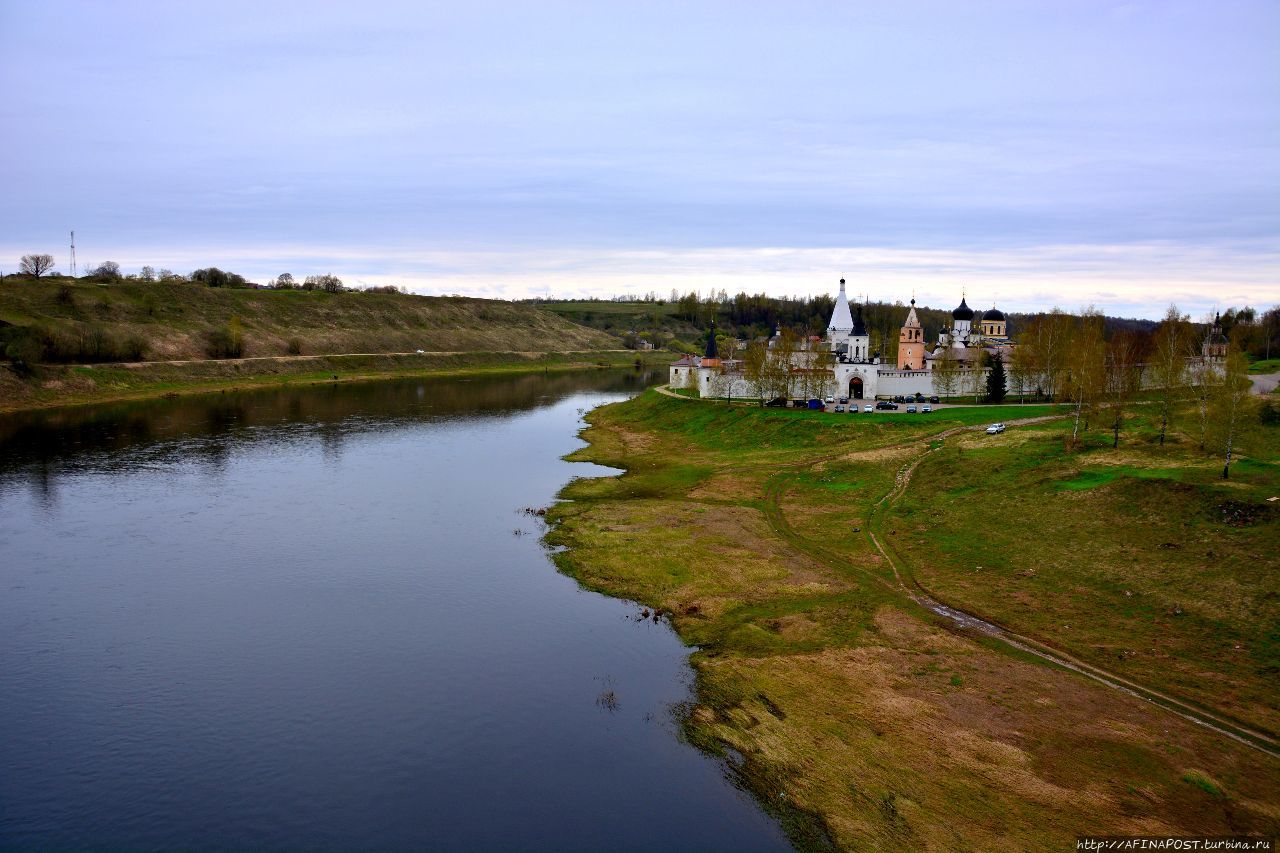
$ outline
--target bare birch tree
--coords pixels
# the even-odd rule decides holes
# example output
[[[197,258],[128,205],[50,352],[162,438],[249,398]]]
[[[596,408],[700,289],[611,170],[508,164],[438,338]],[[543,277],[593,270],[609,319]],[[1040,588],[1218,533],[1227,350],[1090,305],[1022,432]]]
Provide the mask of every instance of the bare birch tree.
[[[1224,450],[1224,465],[1221,478],[1228,479],[1235,438],[1242,423],[1252,384],[1248,376],[1248,360],[1236,343],[1232,342],[1229,346],[1227,357],[1222,364],[1223,368],[1222,381],[1212,396],[1212,417],[1216,428],[1221,431]]]
[[[1153,355],[1148,372],[1149,380],[1156,390],[1160,416],[1160,445],[1164,445],[1167,431],[1176,405],[1185,396],[1188,377],[1188,360],[1193,354],[1193,337],[1188,319],[1181,314],[1175,305],[1170,305],[1165,317],[1155,332]]]

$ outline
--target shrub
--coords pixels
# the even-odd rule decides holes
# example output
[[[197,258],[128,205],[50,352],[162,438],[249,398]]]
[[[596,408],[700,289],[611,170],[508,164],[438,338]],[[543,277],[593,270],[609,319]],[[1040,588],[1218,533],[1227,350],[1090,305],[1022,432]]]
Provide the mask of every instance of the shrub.
[[[242,357],[244,350],[242,329],[238,318],[232,317],[225,327],[208,332],[206,336],[206,353],[211,358],[217,359]]]

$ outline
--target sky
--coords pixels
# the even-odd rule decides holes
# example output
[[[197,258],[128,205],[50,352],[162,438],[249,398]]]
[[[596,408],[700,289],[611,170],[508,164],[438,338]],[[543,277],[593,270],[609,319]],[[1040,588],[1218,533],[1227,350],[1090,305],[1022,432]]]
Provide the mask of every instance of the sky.
[[[662,2],[186,2],[0,0],[0,188],[0,270],[13,271],[25,252],[50,252],[67,272],[69,231],[75,229],[80,266],[113,259],[129,272],[147,264],[183,272],[213,264],[257,280],[331,272],[353,285],[400,284],[413,291],[509,298],[746,290],[774,295],[832,293],[842,275],[854,296],[950,307],[965,293],[971,304],[1023,311],[1095,305],[1111,315],[1160,317],[1172,300],[1197,319],[1215,306],[1280,304],[1280,3],[1224,0],[935,2]]]

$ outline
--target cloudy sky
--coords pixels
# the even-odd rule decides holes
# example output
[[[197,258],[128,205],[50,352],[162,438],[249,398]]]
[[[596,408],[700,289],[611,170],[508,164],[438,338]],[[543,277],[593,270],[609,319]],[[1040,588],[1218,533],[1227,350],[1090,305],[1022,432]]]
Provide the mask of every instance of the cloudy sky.
[[[23,252],[50,251],[66,271],[68,230],[76,229],[81,263],[115,260],[130,271],[144,264],[184,271],[213,264],[263,280],[281,273],[337,272],[349,283],[401,283],[417,291],[515,297],[745,289],[779,294],[829,292],[842,274],[857,294],[950,306],[964,288],[974,302],[1021,310],[1094,303],[1111,314],[1158,316],[1172,299],[1196,316],[1217,305],[1280,303],[1280,3],[1223,0],[938,2],[448,2],[79,2],[0,0],[0,112],[5,126],[0,168],[0,268],[12,271]]]

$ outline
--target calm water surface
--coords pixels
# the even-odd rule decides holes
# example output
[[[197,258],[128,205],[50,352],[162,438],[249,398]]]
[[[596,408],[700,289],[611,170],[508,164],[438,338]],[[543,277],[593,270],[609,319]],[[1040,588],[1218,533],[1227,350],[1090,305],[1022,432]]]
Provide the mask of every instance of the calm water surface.
[[[584,409],[635,393],[647,376],[600,373],[468,380],[404,381],[150,402],[0,420],[0,846],[540,849],[786,849],[778,826],[726,780],[723,766],[679,742],[670,707],[690,696],[686,651],[668,627],[638,619],[639,607],[582,590],[555,570],[540,542],[541,524],[518,510],[548,504],[568,478],[611,473],[596,466],[565,463]]]

